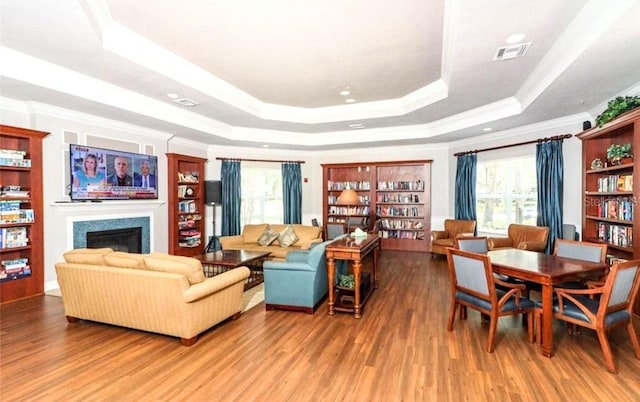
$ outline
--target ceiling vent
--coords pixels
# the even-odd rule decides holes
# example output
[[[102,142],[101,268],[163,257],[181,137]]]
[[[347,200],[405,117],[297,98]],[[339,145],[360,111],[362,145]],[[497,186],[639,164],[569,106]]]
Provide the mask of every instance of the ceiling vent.
[[[525,43],[507,46],[499,48],[496,53],[493,60],[506,60],[511,59],[525,55],[527,51],[531,44],[531,42],[527,42],[529,43]]]
[[[196,106],[200,104],[199,103],[190,99],[186,98],[176,98],[178,99],[173,99],[174,102],[178,103],[183,106],[190,107]]]

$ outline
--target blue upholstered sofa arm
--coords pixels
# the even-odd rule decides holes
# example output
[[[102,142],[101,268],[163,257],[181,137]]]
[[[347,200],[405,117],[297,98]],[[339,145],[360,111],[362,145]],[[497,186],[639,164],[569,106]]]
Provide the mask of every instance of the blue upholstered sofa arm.
[[[304,271],[315,272],[318,267],[311,267],[308,263],[294,262],[288,262],[266,261],[263,265],[263,270],[272,270],[295,271]]]
[[[295,250],[287,253],[286,258],[286,262],[298,262],[307,263],[308,259],[309,251],[305,250]]]

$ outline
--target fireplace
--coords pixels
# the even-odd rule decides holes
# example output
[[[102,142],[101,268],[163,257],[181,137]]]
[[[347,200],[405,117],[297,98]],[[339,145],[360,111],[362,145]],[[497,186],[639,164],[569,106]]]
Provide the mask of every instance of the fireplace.
[[[153,242],[153,236],[151,215],[141,217],[139,213],[131,216],[120,217],[112,217],[102,216],[101,219],[91,219],[88,217],[74,217],[72,223],[70,236],[73,240],[73,244],[69,247],[75,249],[82,248],[109,247],[123,251],[127,249],[131,252],[136,252],[144,254],[151,252],[151,245]],[[101,244],[88,245],[90,234],[97,232],[106,232],[108,236],[111,236],[113,241],[107,245]],[[119,232],[134,229],[140,231],[136,235],[135,245],[131,246],[122,239],[129,236],[131,234]],[[120,242],[124,243],[121,248],[118,244]],[[109,234],[115,230],[116,235]]]
[[[86,233],[86,238],[87,248],[96,248],[109,247],[116,251],[130,252],[135,253],[141,253],[142,245],[142,227],[133,227],[131,228],[95,231]]]

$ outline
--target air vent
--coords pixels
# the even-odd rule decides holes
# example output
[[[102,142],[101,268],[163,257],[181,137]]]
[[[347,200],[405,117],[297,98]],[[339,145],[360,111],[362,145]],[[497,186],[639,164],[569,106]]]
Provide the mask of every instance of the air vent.
[[[186,98],[177,98],[179,99],[174,99],[173,101],[180,104],[180,105],[188,107],[191,107],[199,105],[199,103],[190,99]]]
[[[511,59],[525,55],[527,51],[531,44],[531,42],[526,43],[518,44],[499,48],[496,53],[493,60],[506,60]]]

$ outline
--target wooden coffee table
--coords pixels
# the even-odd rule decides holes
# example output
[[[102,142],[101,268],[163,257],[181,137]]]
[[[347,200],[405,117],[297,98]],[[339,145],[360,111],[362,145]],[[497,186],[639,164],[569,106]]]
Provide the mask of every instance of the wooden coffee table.
[[[251,272],[245,283],[245,290],[249,289],[259,284],[264,282],[263,269],[262,265],[271,253],[269,252],[264,252],[244,250],[223,250],[204,254],[195,257],[201,262],[206,277],[211,277],[222,273],[234,268],[241,266],[247,266]]]

